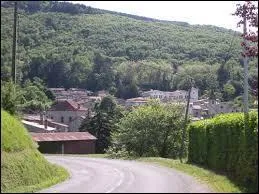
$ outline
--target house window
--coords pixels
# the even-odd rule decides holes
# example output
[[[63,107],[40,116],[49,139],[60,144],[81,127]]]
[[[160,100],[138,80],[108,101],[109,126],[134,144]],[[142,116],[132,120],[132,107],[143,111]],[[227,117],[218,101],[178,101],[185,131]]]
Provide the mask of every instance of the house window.
[[[64,123],[64,117],[62,115],[61,119],[61,123]]]
[[[69,122],[73,121],[72,120],[72,117],[69,117]]]

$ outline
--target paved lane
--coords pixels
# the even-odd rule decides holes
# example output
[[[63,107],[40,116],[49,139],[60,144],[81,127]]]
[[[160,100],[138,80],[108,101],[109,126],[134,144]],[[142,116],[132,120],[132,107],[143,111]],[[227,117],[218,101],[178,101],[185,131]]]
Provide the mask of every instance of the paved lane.
[[[64,167],[69,171],[71,176],[69,180],[41,191],[45,193],[61,192],[64,193],[134,193],[194,193],[200,192],[207,193],[212,191],[208,187],[197,182],[190,176],[169,168],[163,167],[156,165],[133,161],[118,160],[90,158],[77,156],[45,156],[49,161],[60,165]]]

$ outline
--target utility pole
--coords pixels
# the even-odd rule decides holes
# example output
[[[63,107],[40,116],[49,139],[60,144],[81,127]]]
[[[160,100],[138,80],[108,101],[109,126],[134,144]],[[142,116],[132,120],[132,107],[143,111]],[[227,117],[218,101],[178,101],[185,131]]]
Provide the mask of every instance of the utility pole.
[[[244,64],[244,93],[243,97],[244,107],[244,119],[245,131],[248,127],[248,121],[249,117],[248,110],[249,112],[248,101],[248,56],[246,54],[246,48],[243,49],[244,54],[243,58]],[[246,14],[247,10],[245,8],[244,12],[245,12],[243,19],[244,25],[243,27],[244,41],[245,46],[247,46],[247,41],[245,37],[247,33],[247,23]]]
[[[190,83],[190,87],[188,91],[187,105],[186,108],[185,117],[183,125],[183,133],[181,145],[180,156],[180,162],[182,163],[183,156],[184,150],[184,142],[186,134],[187,118],[188,120],[189,106],[191,93],[192,85],[192,78],[190,77],[189,79]]]
[[[16,57],[16,47],[17,39],[16,35],[17,29],[17,1],[15,1],[14,4],[14,18],[13,33],[13,40],[12,55],[12,79],[13,83],[16,83],[16,63],[15,65]]]

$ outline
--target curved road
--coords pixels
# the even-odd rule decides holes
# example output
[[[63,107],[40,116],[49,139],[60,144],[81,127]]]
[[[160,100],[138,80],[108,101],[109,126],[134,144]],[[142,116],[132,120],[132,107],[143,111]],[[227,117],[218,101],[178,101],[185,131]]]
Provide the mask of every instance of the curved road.
[[[208,193],[212,192],[207,186],[199,183],[192,177],[170,168],[163,167],[153,164],[148,164],[140,162],[132,161],[90,158],[77,156],[45,156],[49,161],[60,165],[66,168],[70,173],[70,179],[44,190],[39,191],[45,193],[61,192],[64,193],[166,193],[195,193],[199,192]]]

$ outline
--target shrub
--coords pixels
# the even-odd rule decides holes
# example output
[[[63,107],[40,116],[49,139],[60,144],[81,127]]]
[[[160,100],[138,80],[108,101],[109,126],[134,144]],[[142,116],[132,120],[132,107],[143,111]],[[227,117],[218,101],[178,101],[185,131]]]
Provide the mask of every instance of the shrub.
[[[211,119],[203,120],[190,124],[188,130],[189,131],[188,162],[194,163],[205,166],[211,169],[226,173],[231,178],[237,182],[248,188],[252,188],[254,192],[258,186],[258,174],[257,176],[258,167],[258,116],[256,112],[251,112],[249,115],[249,127],[245,132],[244,123],[244,117],[242,113],[223,114]]]
[[[130,155],[139,156],[155,156],[177,158],[179,155],[179,151],[181,143],[182,131],[181,129],[183,121],[183,107],[180,105],[167,105],[153,101],[151,101],[146,105],[138,107],[121,119],[117,125],[117,129],[112,133],[112,142],[119,146],[119,148],[124,146]]]

